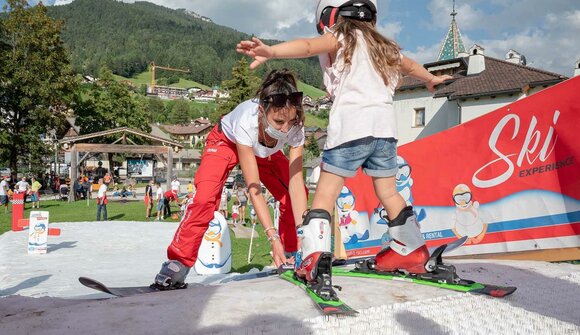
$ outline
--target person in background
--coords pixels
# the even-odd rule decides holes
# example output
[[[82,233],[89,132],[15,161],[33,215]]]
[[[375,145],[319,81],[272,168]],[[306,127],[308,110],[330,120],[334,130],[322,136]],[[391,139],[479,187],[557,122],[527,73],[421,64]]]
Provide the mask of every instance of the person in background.
[[[159,221],[164,219],[163,215],[164,207],[164,191],[159,181],[155,183],[156,187],[156,202],[157,216],[156,220]]]
[[[195,192],[195,188],[192,179],[192,181],[189,182],[187,186],[187,192],[189,197],[191,198],[193,197]]]
[[[180,190],[180,183],[176,176],[174,176],[171,183],[171,191],[172,191],[178,196],[179,196]]]
[[[245,224],[245,218],[246,208],[249,197],[249,196],[248,192],[246,188],[239,184],[238,185],[235,194],[239,202],[239,210],[240,220],[242,224]]]
[[[154,200],[153,197],[153,192],[154,180],[151,180],[145,188],[144,201],[146,209],[146,214],[145,218],[148,219],[150,218]]]
[[[26,177],[22,177],[22,178],[17,184],[16,182],[15,189],[16,193],[23,193],[24,195],[24,206],[23,204],[24,208],[26,203],[26,198],[30,189],[30,186],[26,179]]]
[[[228,195],[229,191],[228,191],[226,186],[224,186],[221,193],[220,200],[219,210],[227,221],[228,217]]]
[[[31,180],[30,192],[31,196],[32,208],[40,208],[40,195],[39,191],[42,187],[42,184],[38,181],[37,181],[35,177],[32,177]]]
[[[254,207],[253,204],[250,203],[249,207],[249,211],[251,223],[253,227],[256,225],[257,221],[256,222],[257,217],[256,216],[256,212]]]
[[[238,224],[239,214],[239,209],[240,207],[239,202],[237,199],[233,201],[232,207],[232,217],[234,225],[236,225]]]
[[[99,189],[97,195],[97,221],[101,221],[101,211],[103,214],[103,220],[107,222],[107,206],[108,202],[107,195],[107,185],[104,184],[103,179],[104,178],[100,178],[98,182],[99,186]]]
[[[179,201],[177,191],[176,191],[172,189],[167,191],[163,194],[163,200],[164,218],[171,217],[171,203],[173,202],[179,206]]]
[[[8,197],[9,185],[10,177],[8,176],[4,176],[0,182],[0,206],[4,206],[5,210],[5,214],[8,213],[9,195]]]

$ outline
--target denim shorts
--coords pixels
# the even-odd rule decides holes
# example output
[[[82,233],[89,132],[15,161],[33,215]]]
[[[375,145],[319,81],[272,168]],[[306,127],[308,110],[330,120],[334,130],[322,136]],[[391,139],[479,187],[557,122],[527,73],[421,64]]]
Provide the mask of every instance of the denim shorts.
[[[372,177],[391,177],[396,175],[398,169],[397,160],[397,140],[394,138],[379,138],[367,137],[345,143],[341,145],[323,152],[321,168],[325,171],[344,177],[353,177],[359,167],[362,167],[365,174]]]

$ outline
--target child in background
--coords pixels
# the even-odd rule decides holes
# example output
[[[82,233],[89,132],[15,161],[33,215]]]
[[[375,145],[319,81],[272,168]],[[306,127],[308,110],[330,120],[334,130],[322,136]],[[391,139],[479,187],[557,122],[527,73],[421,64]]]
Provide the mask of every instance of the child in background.
[[[254,208],[253,204],[251,204],[249,205],[250,217],[252,226],[255,226],[257,222],[256,219],[256,212]]]
[[[237,46],[237,51],[254,58],[249,68],[253,69],[270,59],[281,58],[303,58],[319,55],[323,74],[323,82],[333,103],[329,116],[328,134],[322,158],[321,173],[311,210],[306,214],[298,233],[301,239],[301,247],[297,260],[296,275],[311,284],[319,282],[320,278],[312,278],[313,274],[319,276],[330,275],[331,269],[327,260],[332,258],[330,251],[330,213],[347,177],[353,177],[360,166],[373,180],[375,193],[388,213],[389,232],[393,238],[388,248],[380,252],[373,260],[377,271],[403,271],[411,273],[425,273],[429,254],[421,234],[412,209],[397,192],[395,181],[397,170],[397,127],[392,98],[402,73],[423,81],[429,91],[434,91],[435,87],[451,77],[431,74],[425,68],[401,53],[401,49],[396,42],[381,35],[377,30],[377,0],[346,1],[342,0],[318,0],[315,23],[318,31],[322,36],[305,39],[300,39],[269,46],[255,37],[250,41],[242,41]],[[331,297],[335,295],[332,286],[324,288]]]
[[[235,200],[232,206],[232,218],[235,226],[236,224],[237,226],[239,216],[239,212],[240,204],[238,200]]]

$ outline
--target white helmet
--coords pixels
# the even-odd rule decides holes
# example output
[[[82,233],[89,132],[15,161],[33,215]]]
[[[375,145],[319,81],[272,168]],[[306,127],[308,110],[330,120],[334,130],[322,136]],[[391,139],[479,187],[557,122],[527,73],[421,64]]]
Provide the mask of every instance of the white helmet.
[[[370,21],[375,18],[377,11],[377,0],[353,0],[349,1],[341,0],[319,0],[316,11],[316,19],[315,23],[319,34],[324,34],[324,27],[332,27],[336,22],[338,15],[364,21]]]

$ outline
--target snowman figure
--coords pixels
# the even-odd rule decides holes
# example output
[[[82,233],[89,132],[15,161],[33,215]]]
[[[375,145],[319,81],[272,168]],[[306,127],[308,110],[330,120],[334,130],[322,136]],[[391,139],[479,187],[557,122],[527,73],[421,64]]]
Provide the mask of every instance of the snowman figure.
[[[210,220],[209,226],[204,235],[199,249],[197,261],[194,266],[196,273],[201,274],[219,274],[228,273],[231,269],[231,242],[227,222],[222,214],[216,211],[214,214],[214,219]]]

